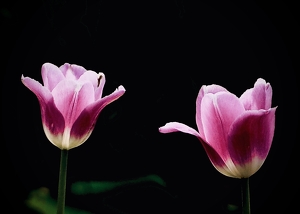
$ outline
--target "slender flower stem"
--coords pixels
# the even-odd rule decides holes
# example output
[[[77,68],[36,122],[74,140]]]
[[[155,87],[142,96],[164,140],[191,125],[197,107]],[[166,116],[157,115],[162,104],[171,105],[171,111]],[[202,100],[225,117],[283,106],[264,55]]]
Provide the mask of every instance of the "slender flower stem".
[[[60,168],[59,175],[58,193],[57,204],[57,214],[64,214],[65,205],[66,191],[66,185],[67,169],[68,151],[69,150],[61,150]]]
[[[248,214],[252,213],[250,211],[250,193],[249,182],[249,178],[242,178],[241,180],[241,184],[242,200],[242,214]]]

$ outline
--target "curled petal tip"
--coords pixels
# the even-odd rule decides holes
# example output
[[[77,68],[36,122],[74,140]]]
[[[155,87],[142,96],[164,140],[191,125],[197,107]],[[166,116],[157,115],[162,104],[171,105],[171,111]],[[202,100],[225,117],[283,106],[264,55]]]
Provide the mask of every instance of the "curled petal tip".
[[[117,89],[117,90],[122,91],[126,91],[124,87],[122,86],[124,85],[120,85]]]

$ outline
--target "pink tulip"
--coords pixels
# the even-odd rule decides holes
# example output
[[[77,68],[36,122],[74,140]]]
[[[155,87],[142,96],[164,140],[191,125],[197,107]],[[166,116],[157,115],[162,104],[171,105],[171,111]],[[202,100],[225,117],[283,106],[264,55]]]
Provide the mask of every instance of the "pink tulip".
[[[105,83],[105,77],[103,73],[97,73],[77,65],[65,63],[63,66],[58,67],[50,63],[46,63],[42,65],[41,73],[44,85],[31,78],[22,76],[21,79],[24,85],[30,89],[37,97],[40,105],[43,127],[46,135],[50,142],[62,150],[68,150],[78,146],[85,142],[91,134],[93,130],[99,114],[106,105],[116,100],[126,92],[123,86],[119,86],[114,92],[107,96],[102,97],[103,88]]]
[[[247,90],[239,97],[231,93],[223,87],[218,85],[214,85],[202,86],[198,94],[196,101],[196,122],[198,131],[184,124],[176,122],[171,122],[158,129],[162,133],[167,133],[180,131],[186,133],[196,136],[202,144],[212,164],[218,171],[224,175],[235,178],[247,178],[257,172],[264,162],[269,152],[273,140],[275,125],[275,113],[276,107],[271,108],[272,92],[271,85],[263,79],[259,78],[255,83],[253,88]]]

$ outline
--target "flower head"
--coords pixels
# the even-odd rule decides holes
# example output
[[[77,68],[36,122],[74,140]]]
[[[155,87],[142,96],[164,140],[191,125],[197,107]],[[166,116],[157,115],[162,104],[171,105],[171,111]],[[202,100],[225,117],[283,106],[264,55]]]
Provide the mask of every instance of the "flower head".
[[[271,108],[272,94],[272,86],[260,77],[255,83],[253,88],[247,90],[239,97],[231,93],[223,87],[218,85],[214,85],[202,86],[198,94],[196,101],[196,122],[198,131],[184,124],[176,122],[171,122],[158,129],[162,133],[166,133],[179,131],[196,136],[202,144],[211,162],[218,171],[227,176],[237,178],[247,178],[257,172],[264,162],[269,152],[272,143],[275,126],[275,115],[276,107]]]
[[[103,88],[105,83],[105,75],[102,73],[97,73],[91,70],[87,70],[83,67],[78,65],[66,63],[62,66],[58,67],[50,63],[46,63],[42,65],[41,73],[44,85],[31,78],[22,76],[21,80],[25,86],[31,90],[37,97],[40,105],[43,127],[46,135],[50,142],[59,148],[68,150],[78,146],[85,142],[92,132],[99,114],[105,106],[114,101],[124,94],[125,90],[123,86],[119,86],[114,92],[109,95],[102,97]]]

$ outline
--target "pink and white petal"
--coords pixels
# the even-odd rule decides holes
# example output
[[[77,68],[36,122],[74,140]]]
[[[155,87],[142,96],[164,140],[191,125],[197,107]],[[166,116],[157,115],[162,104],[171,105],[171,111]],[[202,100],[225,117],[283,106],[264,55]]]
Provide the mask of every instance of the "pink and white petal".
[[[67,79],[63,81],[62,81],[53,89],[52,93],[54,100],[54,102],[59,111],[60,111],[65,119],[66,121],[70,116],[71,110],[69,110],[73,107],[74,103],[74,95],[77,85],[75,81],[67,80]]]
[[[252,94],[254,103],[253,110],[266,109],[267,109],[271,108],[272,94],[272,89],[271,85],[261,78],[259,78],[254,85],[253,91]]]
[[[73,141],[76,142],[80,142],[80,146],[90,135],[93,130],[96,123],[96,121],[100,113],[103,109],[107,105],[121,97],[125,92],[125,88],[123,86],[119,86],[113,93],[93,103],[92,103],[84,109],[74,123],[71,130],[71,138],[76,139],[78,139]],[[75,146],[79,146],[77,145],[72,145]]]
[[[89,81],[82,85],[78,84],[74,81],[68,80],[64,80],[59,83],[53,90],[52,92],[54,99],[55,104],[64,117],[66,122],[66,127],[71,127],[74,122],[80,114],[84,108],[90,104],[94,101],[94,90],[92,85]]]
[[[64,63],[64,64],[59,67],[59,68],[63,74],[65,77],[67,72],[67,71],[70,67],[70,64],[68,63]]]
[[[81,84],[85,83],[86,82],[91,82],[95,90],[97,88],[98,82],[98,74],[96,72],[92,71],[88,70],[90,71],[87,71],[80,76],[78,80],[78,83]]]
[[[36,95],[40,103],[47,103],[52,97],[52,95],[48,88],[47,88],[42,85],[37,81],[31,78],[27,77],[24,77],[22,74],[21,79],[22,83],[30,90]]]
[[[49,91],[52,91],[59,82],[65,79],[65,78],[62,72],[57,66],[50,63],[44,63],[42,66],[41,71],[43,82],[45,87],[49,89]]]
[[[95,100],[101,99],[103,91],[104,86],[106,81],[104,73],[100,73],[102,72],[98,73],[98,83],[97,87],[98,86],[95,91]]]
[[[245,112],[245,110],[243,104],[242,104],[237,96],[231,93],[227,92],[220,92],[216,94],[215,95],[215,107],[217,111],[217,113],[221,121],[222,129],[225,136],[227,136],[229,132],[229,130],[234,121],[241,115]]]
[[[94,89],[91,83],[89,82],[87,82],[82,85],[77,85],[76,91],[74,95],[75,95],[75,99],[74,106],[72,110],[72,115],[70,119],[70,125],[73,125],[74,122],[85,108],[89,105],[95,101],[94,98]]]
[[[159,132],[163,133],[167,133],[178,132],[178,131],[189,134],[196,136],[196,137],[200,137],[199,133],[194,129],[184,124],[177,122],[170,122],[168,123],[167,123],[163,126],[159,128]]]
[[[227,140],[226,133],[223,126],[223,123],[219,114],[219,112],[217,106],[217,95],[215,94],[206,94],[203,98],[201,104],[201,114],[203,129],[205,137],[206,142],[214,148],[219,155],[220,155],[224,162],[229,158],[229,154],[227,150]],[[224,93],[226,92],[221,92]]]
[[[207,85],[209,86],[203,85],[199,91],[196,101],[196,122],[200,136],[204,139],[205,139],[205,135],[203,129],[201,114],[201,103],[204,95],[208,93],[210,93],[214,94],[218,92],[225,91],[225,92],[228,90],[223,87],[218,85],[212,84],[214,85]]]
[[[78,80],[82,74],[83,75],[87,70],[83,67],[75,64],[71,64],[70,67],[70,71],[71,69],[72,73],[76,80]],[[68,76],[68,71],[67,74]]]
[[[86,69],[83,67],[78,65],[66,63],[64,65],[60,66],[60,69],[66,78],[66,79],[73,80],[78,80],[81,75],[86,72]]]
[[[239,172],[239,178],[247,178],[251,176],[257,172],[261,167],[263,164],[265,160],[266,159],[262,159],[259,157],[254,157],[251,162],[249,162],[243,165],[236,165],[236,167]]]
[[[60,112],[56,107],[52,98],[46,105],[42,106],[41,107],[41,112],[43,127],[45,134],[50,142],[59,148],[61,148],[62,141],[63,135],[65,128],[65,121],[62,114]]]
[[[44,130],[47,137],[51,143],[56,144],[58,143],[61,135],[64,131],[65,126],[65,122],[63,117],[62,115],[55,105],[54,102],[52,95],[48,89],[40,84],[40,83],[30,78],[22,76],[22,79],[21,79],[25,86],[29,88],[37,97],[40,105],[41,112],[41,116]]]
[[[263,160],[265,160],[269,152],[272,142],[274,134],[275,126],[275,114],[276,108],[272,108],[268,110],[257,110],[247,111],[233,123],[230,132],[228,136],[228,148],[231,158],[233,162],[236,167],[253,167],[252,171],[258,170]]]
[[[253,88],[249,89],[248,89],[240,96],[239,100],[240,98],[240,101],[243,105],[246,111],[247,110],[251,110],[253,101],[253,95],[252,97]]]
[[[206,142],[202,139],[199,136],[198,138],[200,141],[205,150],[208,157],[212,164],[215,168],[218,171],[222,174],[226,176],[236,178],[236,175],[231,172],[231,171],[223,160],[222,158],[213,147]]]
[[[87,81],[92,83],[94,87],[95,93],[95,100],[96,100],[100,99],[102,95],[103,89],[105,82],[105,75],[102,73],[101,72],[97,74],[96,72],[90,70],[86,72],[79,78],[78,82],[81,83],[87,82]]]

